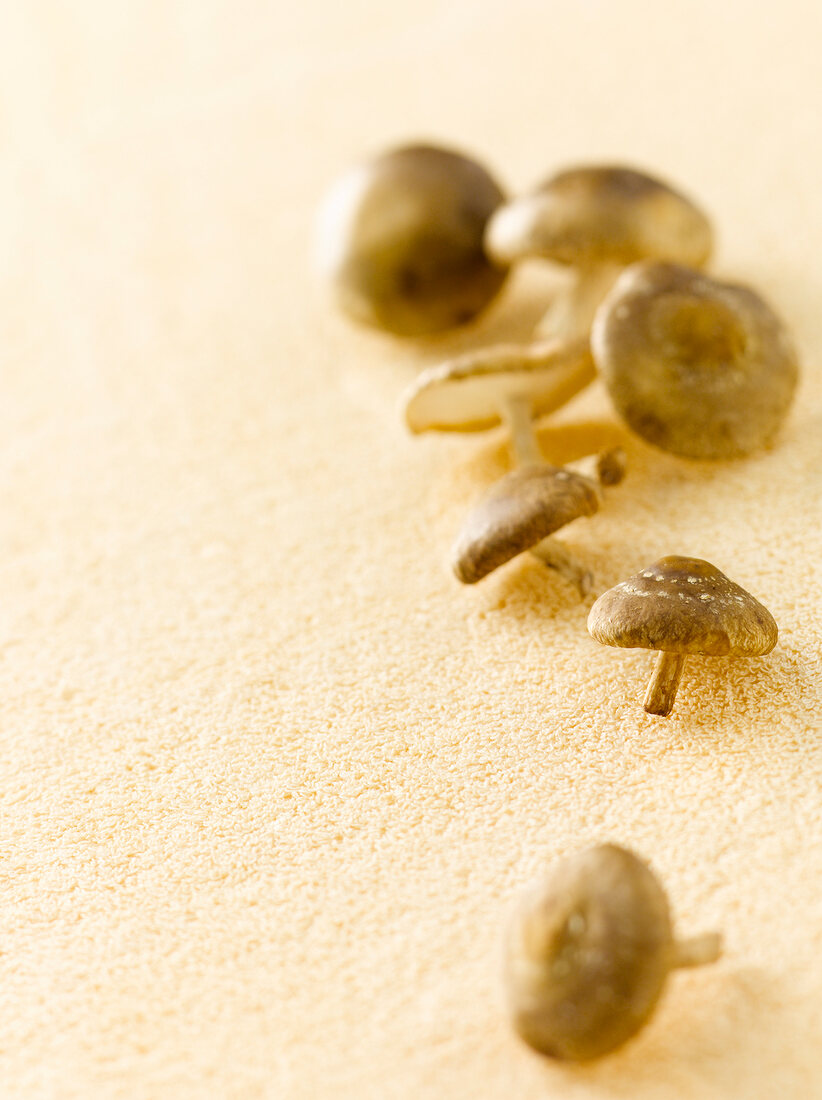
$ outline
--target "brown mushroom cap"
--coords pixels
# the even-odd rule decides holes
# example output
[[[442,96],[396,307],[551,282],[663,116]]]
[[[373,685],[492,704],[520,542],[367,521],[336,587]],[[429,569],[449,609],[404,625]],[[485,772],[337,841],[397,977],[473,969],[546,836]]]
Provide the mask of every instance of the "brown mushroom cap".
[[[710,222],[700,209],[667,183],[631,168],[615,166],[573,168],[553,176],[532,193],[501,205],[489,222],[486,234],[486,249],[499,263],[510,263],[527,256],[541,256],[563,264],[581,266],[608,261],[625,265],[646,258],[671,260],[695,266],[705,264],[712,250],[713,238]]]
[[[613,646],[650,649],[670,653],[752,657],[767,654],[775,646],[778,635],[777,624],[766,608],[709,562],[695,558],[669,555],[652,564],[633,577],[616,585],[599,597],[592,607],[588,619],[588,631],[598,642]]]
[[[673,962],[673,936],[668,903],[661,885],[646,864],[626,850],[607,843],[561,861],[549,879],[529,893],[509,932],[506,955],[507,987],[516,1030],[527,1043],[543,1053],[559,1059],[580,1061],[600,1057],[624,1043],[641,1028],[655,1007]]]
[[[469,322],[494,299],[508,272],[488,259],[483,249],[483,233],[489,216],[505,197],[499,186],[480,164],[454,151],[429,145],[409,145],[390,151],[346,174],[332,189],[324,203],[318,225],[317,251],[319,266],[335,292],[339,305],[354,319],[407,337],[435,333]]]
[[[405,396],[405,419],[410,430],[416,433],[432,429],[443,431],[474,431],[485,430],[500,424],[505,401],[511,398],[526,398],[535,417],[552,411],[580,389],[580,379],[590,380],[595,377],[589,342],[585,339],[569,343],[550,341],[529,346],[499,345],[462,355],[422,372]],[[568,380],[567,393],[563,389],[563,378]]]
[[[452,552],[453,569],[459,580],[467,584],[475,583],[506,562],[535,546],[545,538],[576,518],[593,514],[598,510],[600,500],[598,488],[592,481],[571,471],[545,464],[521,466],[496,482],[467,516]]]
[[[791,406],[798,377],[797,357],[784,325],[765,302],[749,288],[718,282],[699,272],[678,265],[648,262],[627,268],[597,311],[591,335],[593,355],[617,410],[635,432],[654,445],[678,455],[700,459],[726,459],[743,456],[769,443]]]

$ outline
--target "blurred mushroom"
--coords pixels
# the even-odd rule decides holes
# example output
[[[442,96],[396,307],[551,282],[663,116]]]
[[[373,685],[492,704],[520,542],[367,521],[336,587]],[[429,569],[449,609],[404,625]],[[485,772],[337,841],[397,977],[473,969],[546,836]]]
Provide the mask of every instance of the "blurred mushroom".
[[[528,257],[543,257],[573,269],[572,287],[557,296],[536,331],[539,337],[573,338],[588,334],[596,309],[623,267],[643,259],[669,260],[697,267],[708,261],[713,245],[712,227],[705,214],[686,197],[661,180],[630,168],[617,166],[588,166],[564,171],[548,179],[532,193],[500,205],[488,223],[485,239],[486,252],[499,264],[510,264]]]
[[[591,574],[579,566],[564,547],[549,536],[574,519],[594,514],[599,509],[601,500],[600,485],[617,483],[624,474],[624,455],[619,448],[576,465],[582,469],[558,468],[544,463],[526,465],[505,475],[488,490],[465,520],[452,553],[453,569],[458,579],[465,584],[474,584],[506,562],[530,549],[544,564],[559,572],[585,595],[592,582]]]
[[[405,397],[405,420],[413,433],[431,430],[467,432],[486,430],[504,422],[509,430],[513,449],[519,463],[542,461],[534,427],[534,418],[558,409],[595,377],[595,371],[587,339],[568,344],[553,340],[525,346],[498,345],[465,354],[423,371]]]
[[[711,933],[680,942],[674,938],[668,901],[662,886],[646,864],[625,848],[606,843],[562,860],[548,879],[528,891],[509,931],[506,947],[506,984],[514,1025],[521,1038],[537,1051],[562,1061],[588,1061],[610,1053],[635,1035],[651,1017],[671,970],[716,962],[721,952],[721,936]]]
[[[592,637],[603,644],[631,648],[642,648],[660,651],[647,691],[643,708],[649,713],[666,717],[672,711],[686,655],[754,657],[767,654],[774,648],[778,635],[777,625],[769,611],[752,596],[710,563],[701,559],[668,555],[602,594],[590,609],[587,626]]]
[[[747,287],[716,281],[699,272],[675,264],[645,262],[626,269],[597,312],[591,336],[592,351],[616,409],[635,432],[654,445],[675,454],[695,459],[728,459],[743,456],[769,443],[789,410],[798,378],[797,358],[786,328],[763,299]]]
[[[317,262],[330,284],[342,309],[355,319],[404,337],[432,334],[469,322],[491,302],[506,279],[507,269],[489,260],[482,247],[486,221],[505,196],[498,185],[481,164],[449,149],[423,144],[396,148],[350,171],[334,185],[323,204],[317,226]]]

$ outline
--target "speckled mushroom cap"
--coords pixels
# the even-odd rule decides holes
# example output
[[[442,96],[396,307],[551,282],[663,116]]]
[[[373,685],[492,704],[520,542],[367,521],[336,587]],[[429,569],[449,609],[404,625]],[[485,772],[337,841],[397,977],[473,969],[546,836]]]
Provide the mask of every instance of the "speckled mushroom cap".
[[[597,311],[590,339],[595,361],[616,408],[632,429],[647,441],[673,454],[700,459],[726,459],[743,456],[770,443],[791,405],[798,378],[797,357],[785,327],[763,299],[747,287],[716,281],[697,271],[673,264],[646,262],[626,268]]]
[[[712,253],[713,233],[707,217],[693,202],[664,182],[634,169],[618,166],[593,166],[566,170],[550,178],[532,193],[501,205],[489,222],[486,234],[486,251],[500,263],[510,263],[529,256],[541,256],[566,265],[583,265],[608,261],[626,265],[645,258],[663,259],[696,266],[704,264]]]
[[[579,390],[578,376],[589,371],[591,379],[595,376],[589,341],[585,339],[569,343],[556,341],[528,346],[514,345],[495,345],[490,351],[470,352],[423,371],[404,396],[404,416],[409,429],[416,434],[430,429],[463,432],[485,430],[500,424],[504,402],[513,396],[527,399],[535,417],[552,411]],[[566,394],[562,389],[562,379],[567,376],[569,383]]]
[[[664,891],[648,866],[627,850],[610,844],[593,848],[563,860],[548,879],[534,888],[525,900],[509,932],[506,955],[507,987],[516,1030],[533,1048],[558,1059],[579,1061],[597,1058],[621,1045],[640,1029],[654,1009],[671,966],[673,937],[669,907]]]
[[[601,643],[619,647],[651,649],[670,653],[752,657],[767,654],[775,646],[778,635],[777,624],[766,608],[709,562],[691,557],[669,556],[660,559],[631,578],[618,584],[599,597],[592,607],[588,619],[588,632]]]
[[[496,182],[478,162],[449,149],[422,144],[404,146],[382,155],[344,175],[331,190],[322,207],[317,227],[316,255],[319,269],[329,282],[342,309],[355,319],[402,336],[433,334],[468,322],[487,306],[500,289],[508,272],[484,254],[483,237],[487,220],[505,196]]]
[[[452,551],[453,569],[459,580],[467,584],[475,583],[509,560],[531,548],[572,520],[595,513],[599,509],[600,498],[598,488],[591,480],[574,472],[544,464],[522,466],[501,478],[483,497],[467,517]]]

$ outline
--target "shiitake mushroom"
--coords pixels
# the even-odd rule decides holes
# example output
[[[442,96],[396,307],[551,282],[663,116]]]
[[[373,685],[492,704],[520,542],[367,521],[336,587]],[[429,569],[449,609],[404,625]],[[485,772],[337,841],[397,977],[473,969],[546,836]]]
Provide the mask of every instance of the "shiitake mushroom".
[[[786,328],[767,302],[751,288],[714,279],[701,272],[678,264],[648,261],[627,267],[597,311],[591,334],[591,347],[599,371],[615,407],[633,431],[658,448],[692,459],[726,460],[745,456],[771,443],[790,408],[798,380],[797,356]]]
[[[705,213],[690,199],[663,180],[625,165],[583,165],[558,172],[532,191],[503,204],[492,215],[486,233],[486,249],[497,262],[511,264],[530,258],[541,258],[562,266],[569,272],[569,286],[557,294],[538,327],[538,337],[570,339],[588,335],[595,311],[623,267],[644,259],[664,260],[700,267],[708,261],[713,247],[713,229]]]
[[[429,144],[411,144],[390,150],[349,171],[333,186],[322,207],[317,228],[316,253],[319,269],[330,285],[340,307],[353,319],[401,336],[425,336],[468,323],[489,305],[504,284],[508,268],[489,259],[482,246],[487,220],[504,198],[503,191],[485,167],[475,160],[454,150]]]
[[[549,878],[533,887],[525,896],[508,933],[506,956],[506,985],[514,1026],[521,1038],[538,1052],[559,1060],[579,1062],[596,1059],[620,1047],[642,1028],[654,1011],[672,969],[714,962],[721,954],[721,937],[713,933],[682,941],[675,940],[666,893],[649,867],[630,850],[606,843],[561,860]]]
[[[644,705],[646,712],[665,717],[671,713],[687,655],[742,657],[748,658],[767,654],[775,647],[778,637],[778,627],[772,615],[761,603],[712,564],[702,559],[669,554],[602,594],[592,606],[588,619],[588,631],[594,639],[604,644],[627,648],[642,648],[658,651],[657,663],[647,690]]]

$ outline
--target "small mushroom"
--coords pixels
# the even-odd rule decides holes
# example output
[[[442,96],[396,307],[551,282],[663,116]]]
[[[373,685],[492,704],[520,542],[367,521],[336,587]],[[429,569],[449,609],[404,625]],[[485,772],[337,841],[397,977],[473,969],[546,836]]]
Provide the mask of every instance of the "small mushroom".
[[[537,462],[542,459],[534,428],[534,418],[558,409],[596,376],[589,343],[587,339],[567,344],[552,340],[525,346],[498,345],[465,354],[423,371],[405,396],[405,421],[413,433],[429,430],[468,432],[486,430],[504,422],[509,430],[515,455],[520,463]]]
[[[634,1036],[651,1017],[672,968],[699,966],[716,961],[721,953],[721,936],[713,933],[678,942],[674,937],[668,902],[662,886],[648,866],[627,849],[606,843],[560,861],[550,878],[529,890],[508,933],[506,956],[506,985],[515,1028],[522,1039],[537,1051],[559,1060],[586,1061],[606,1055]]]
[[[797,358],[785,326],[761,297],[747,287],[720,282],[689,268],[669,263],[643,262],[625,270],[597,312],[590,339],[595,359],[616,409],[634,431],[655,446],[681,456],[698,459],[727,459],[744,456],[770,443],[790,408],[798,378]]]
[[[483,233],[489,216],[505,196],[496,182],[478,162],[449,149],[423,144],[396,148],[347,173],[333,187],[322,206],[317,229],[317,262],[343,310],[354,319],[405,337],[434,334],[469,322],[493,300],[506,278],[507,268],[491,261],[483,251]]]
[[[537,329],[539,337],[574,338],[588,333],[597,307],[624,266],[643,259],[669,260],[698,267],[706,263],[712,251],[713,235],[709,219],[693,202],[664,182],[634,169],[617,166],[593,166],[567,170],[553,176],[531,193],[501,205],[489,220],[485,239],[486,251],[499,264],[511,264],[528,257],[542,257],[571,268],[575,278],[569,290],[558,295]]]
[[[600,485],[614,485],[624,477],[624,453],[618,448],[575,464],[581,469],[553,466],[545,463],[525,465],[505,475],[488,490],[466,518],[452,552],[453,571],[461,583],[474,584],[517,555],[530,550],[547,566],[559,572],[585,595],[593,582],[590,573],[579,566],[564,547],[549,536],[577,518],[594,514],[599,509],[601,501]]]
[[[480,431],[504,423],[509,431],[515,459],[523,468],[500,480],[468,517],[454,551],[454,570],[463,583],[472,583],[528,548],[546,565],[562,574],[585,595],[593,581],[589,572],[581,568],[561,544],[545,536],[579,515],[590,514],[599,507],[601,485],[613,485],[622,480],[625,470],[624,453],[618,448],[558,470],[544,462],[535,430],[535,417],[558,409],[593,379],[594,374],[588,339],[565,343],[553,339],[525,346],[498,345],[465,354],[423,372],[405,396],[405,420],[411,431]],[[572,490],[574,477],[581,484],[575,495]]]
[[[753,657],[767,654],[774,648],[778,635],[777,625],[769,611],[746,591],[705,560],[680,556],[666,556],[605,592],[592,606],[587,623],[590,635],[601,643],[614,646],[657,650],[659,654],[644,702],[646,713],[668,716],[673,707],[686,655]]]

